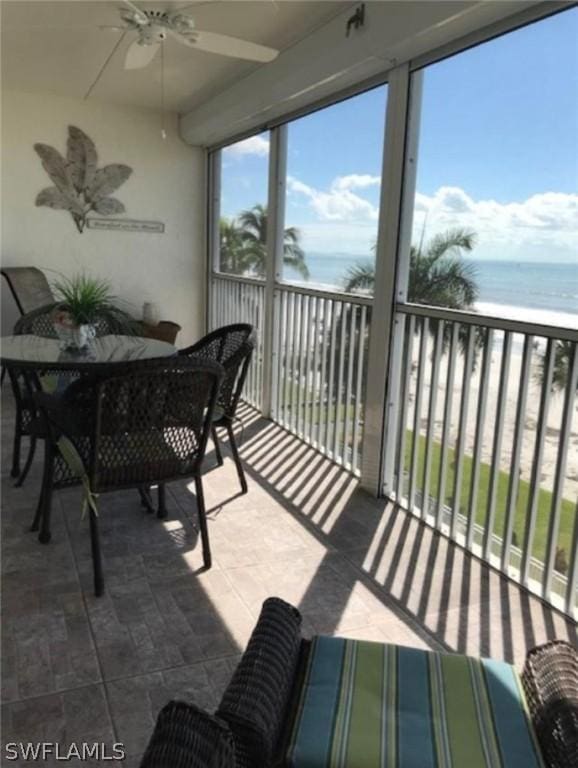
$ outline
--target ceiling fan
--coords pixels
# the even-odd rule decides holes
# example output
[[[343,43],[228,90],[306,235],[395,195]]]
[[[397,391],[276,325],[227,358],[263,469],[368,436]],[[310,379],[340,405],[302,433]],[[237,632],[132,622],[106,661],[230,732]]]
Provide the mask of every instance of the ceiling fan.
[[[167,38],[171,38],[184,45],[204,51],[224,56],[265,63],[272,61],[279,55],[277,50],[241,39],[217,33],[198,30],[193,17],[183,13],[182,9],[168,10],[143,10],[129,0],[123,0],[127,8],[120,9],[120,16],[126,26],[118,28],[127,33],[137,32],[137,37],[128,48],[125,60],[125,69],[137,69],[144,68],[153,60]]]

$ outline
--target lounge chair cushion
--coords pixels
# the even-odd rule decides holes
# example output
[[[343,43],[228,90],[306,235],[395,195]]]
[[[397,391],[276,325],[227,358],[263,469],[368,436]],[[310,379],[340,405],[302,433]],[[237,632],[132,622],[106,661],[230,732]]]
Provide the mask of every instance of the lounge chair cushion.
[[[292,768],[371,768],[390,766],[406,768],[541,768],[543,764],[531,724],[519,678],[514,668],[503,662],[339,638],[317,637],[312,643],[302,692],[287,753],[287,765]]]

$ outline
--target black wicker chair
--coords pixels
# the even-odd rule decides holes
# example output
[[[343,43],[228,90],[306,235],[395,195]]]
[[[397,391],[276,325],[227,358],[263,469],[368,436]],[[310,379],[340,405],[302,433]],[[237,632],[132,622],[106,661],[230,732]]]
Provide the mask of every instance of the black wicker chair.
[[[218,464],[222,466],[223,460],[218,439],[217,428],[224,428],[227,432],[242,491],[247,493],[247,484],[234,433],[233,427],[237,406],[240,398],[255,345],[255,337],[253,327],[248,324],[234,324],[222,327],[210,333],[193,345],[178,352],[181,356],[214,361],[222,365],[225,373],[218,400],[212,430],[212,434]]]
[[[544,757],[549,768],[567,768],[578,765],[578,654],[575,648],[563,641],[553,641],[534,649],[528,654],[522,678],[523,685],[534,726]]]
[[[20,487],[28,475],[35,453],[38,438],[44,437],[38,431],[38,424],[36,420],[36,409],[31,394],[30,375],[12,367],[9,373],[16,406],[11,476],[16,478],[16,487]],[[51,303],[35,309],[19,318],[14,327],[14,335],[32,335],[47,338],[57,338],[52,319],[55,304]],[[117,322],[112,318],[100,318],[95,325],[96,335],[101,336],[118,333],[126,334],[130,318],[126,317],[126,323]],[[28,453],[23,467],[21,470],[21,446],[23,437],[29,437]],[[66,475],[66,468],[62,467],[62,472]],[[65,374],[59,371],[60,378]]]
[[[41,526],[41,541],[50,541],[50,514],[54,458],[61,451],[59,440],[64,436],[73,446],[82,462],[91,495],[129,488],[141,489],[156,484],[164,490],[164,483],[191,476],[195,481],[197,506],[205,569],[212,565],[205,511],[201,471],[218,392],[223,375],[222,367],[215,363],[177,358],[171,358],[119,365],[100,366],[95,376],[81,378],[68,386],[61,397],[38,393],[35,398],[45,418],[49,437],[46,448],[41,500],[33,527]],[[88,504],[96,595],[102,595],[104,587],[98,531],[98,517],[92,505]],[[159,504],[159,518],[166,514],[164,504]]]

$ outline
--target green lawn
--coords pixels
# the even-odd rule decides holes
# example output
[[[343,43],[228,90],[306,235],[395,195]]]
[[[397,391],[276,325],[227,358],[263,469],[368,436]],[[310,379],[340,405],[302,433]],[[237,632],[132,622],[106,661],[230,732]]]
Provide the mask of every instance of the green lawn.
[[[552,495],[550,491],[541,488],[538,495],[538,508],[532,554],[539,560],[544,561],[551,509]],[[560,524],[557,547],[564,549],[568,560],[572,538],[576,509],[571,501],[563,499],[561,505]],[[522,546],[528,505],[529,483],[524,480],[519,480],[514,528],[514,543]],[[509,483],[509,472],[499,471],[496,497],[494,531],[501,538],[503,534]],[[490,477],[490,465],[480,462],[478,493],[476,509],[476,523],[485,528]],[[464,455],[459,509],[461,514],[467,516],[470,494],[471,477],[473,462],[470,456]],[[430,485],[430,497],[437,498],[440,482],[441,444],[433,441],[432,446]],[[449,508],[453,506],[453,488],[455,472],[455,450],[449,447],[447,455],[446,468],[445,503]],[[420,436],[419,441],[416,474],[416,489],[422,491],[426,441],[425,436]],[[296,409],[300,387],[286,379],[284,395],[287,415],[289,415],[292,395],[294,396]],[[343,427],[344,408],[340,403],[336,420],[335,407],[331,407],[327,416],[331,425],[336,421]],[[409,472],[413,433],[407,430],[404,471]],[[314,395],[301,388],[302,404],[301,414],[304,415],[303,405]],[[348,418],[354,418],[354,404],[347,407]],[[317,419],[318,411],[315,405],[312,418]]]
[[[540,560],[544,560],[551,509],[552,495],[550,491],[541,488],[538,495],[538,505],[533,552],[534,556]],[[576,511],[574,505],[569,500],[563,499],[561,505],[560,525],[557,546],[563,548],[568,556],[570,548]],[[509,472],[499,471],[496,498],[494,533],[501,537],[503,533],[509,483]],[[530,487],[527,481],[519,480],[514,529],[515,537],[520,546],[523,542]],[[490,465],[480,462],[478,493],[476,509],[476,522],[483,527],[486,521],[490,476]],[[459,505],[460,513],[467,517],[473,461],[470,456],[464,455],[463,461],[462,482]],[[430,496],[437,498],[440,482],[441,444],[433,441],[431,456]],[[445,502],[450,508],[454,505],[453,486],[455,475],[455,451],[450,447],[447,452],[446,471]],[[419,436],[416,482],[417,489],[422,490],[426,442],[425,436]],[[408,429],[405,454],[405,470],[409,471],[410,460],[412,448],[413,432]]]

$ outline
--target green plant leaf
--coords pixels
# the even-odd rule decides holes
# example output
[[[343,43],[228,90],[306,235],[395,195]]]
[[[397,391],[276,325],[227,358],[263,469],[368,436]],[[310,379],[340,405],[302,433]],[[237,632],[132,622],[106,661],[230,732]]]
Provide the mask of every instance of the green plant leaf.
[[[67,144],[67,154],[68,172],[71,180],[77,192],[81,192],[93,183],[96,171],[98,157],[94,143],[82,130],[74,126],[69,126],[68,129],[69,134]]]

